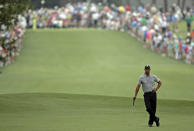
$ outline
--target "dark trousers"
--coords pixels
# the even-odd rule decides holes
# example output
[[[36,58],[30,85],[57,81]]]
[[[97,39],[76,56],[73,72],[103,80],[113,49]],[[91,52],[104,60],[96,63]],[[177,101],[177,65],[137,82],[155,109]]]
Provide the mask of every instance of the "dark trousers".
[[[157,99],[157,94],[152,92],[147,92],[149,93],[144,93],[144,100],[147,112],[149,113],[149,124],[150,124],[154,123],[152,122],[155,121],[157,117],[155,115],[156,111]]]
[[[191,30],[191,23],[187,23],[187,31],[190,32]]]

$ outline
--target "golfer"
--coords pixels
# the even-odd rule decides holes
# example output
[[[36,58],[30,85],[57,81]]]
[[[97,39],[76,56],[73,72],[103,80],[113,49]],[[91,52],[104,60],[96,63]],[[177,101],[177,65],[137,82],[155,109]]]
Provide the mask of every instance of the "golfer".
[[[155,116],[156,110],[157,96],[156,92],[157,92],[161,85],[161,81],[160,80],[157,76],[150,74],[150,70],[151,70],[149,65],[146,65],[144,71],[145,69],[145,73],[144,74],[140,76],[137,87],[136,86],[135,96],[133,98],[134,102],[136,99],[137,95],[139,91],[139,89],[141,86],[142,84],[142,88],[144,93],[144,100],[147,112],[149,113],[149,117],[148,126],[151,127],[152,127],[154,121],[155,122],[157,127],[161,126],[160,125],[159,121],[159,117]],[[156,89],[154,86],[156,81],[157,84],[158,82]]]

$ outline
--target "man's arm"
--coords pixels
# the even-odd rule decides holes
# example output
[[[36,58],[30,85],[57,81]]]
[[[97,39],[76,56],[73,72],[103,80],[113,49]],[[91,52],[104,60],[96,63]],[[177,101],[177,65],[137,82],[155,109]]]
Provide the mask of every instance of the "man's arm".
[[[138,84],[135,91],[135,96],[132,98],[135,100],[139,91],[141,85],[139,84]]]
[[[155,87],[153,91],[156,92],[157,92],[157,90],[161,87],[162,83],[160,80],[158,83],[157,81],[158,84],[156,88]]]

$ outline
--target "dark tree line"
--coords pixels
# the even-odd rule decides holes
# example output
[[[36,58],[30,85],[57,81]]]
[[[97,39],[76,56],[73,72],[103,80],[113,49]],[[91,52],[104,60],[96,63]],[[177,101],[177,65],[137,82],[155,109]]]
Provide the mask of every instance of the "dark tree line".
[[[18,15],[22,13],[27,9],[30,8],[30,4],[28,0],[0,0],[0,31],[7,30],[11,29],[13,26],[17,24],[18,20]]]
[[[0,0],[0,33],[3,33],[12,29],[17,25],[18,19],[18,15],[23,13],[23,12],[29,8],[30,8],[30,4],[28,0]],[[5,44],[5,40],[2,36],[0,39],[0,44],[3,45]]]
[[[97,2],[105,3],[109,4],[109,5],[113,3],[117,5],[127,5],[125,4],[131,5],[132,3],[136,3],[138,5],[142,5],[146,4],[157,5],[162,6],[160,7],[164,9],[164,11],[168,11],[169,6],[169,2],[173,0],[171,0],[150,0],[150,3],[145,3],[145,0],[44,0],[45,2],[45,4],[41,4],[41,1],[43,0],[30,0],[34,6],[34,8],[39,8],[43,7],[52,8],[55,6],[60,6],[58,7],[64,6],[64,4],[71,2],[71,3],[78,2],[84,2],[89,1],[87,2],[92,2],[99,3]],[[194,0],[174,0],[172,1],[181,7],[183,10],[185,7],[185,3],[189,1],[191,3],[191,7],[193,3],[194,5]],[[162,5],[158,5],[161,3],[163,3]]]

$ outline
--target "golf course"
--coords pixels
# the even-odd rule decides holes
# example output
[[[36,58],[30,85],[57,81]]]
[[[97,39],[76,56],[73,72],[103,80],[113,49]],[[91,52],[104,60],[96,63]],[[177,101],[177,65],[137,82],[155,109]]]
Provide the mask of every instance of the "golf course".
[[[23,48],[19,56],[17,56],[14,62],[6,67],[0,68],[2,72],[0,75],[0,131],[151,131],[155,130],[160,131],[190,131],[194,130],[193,124],[194,120],[194,65],[185,64],[183,61],[177,61],[172,58],[162,56],[144,47],[144,45],[136,39],[132,37],[127,33],[95,29],[39,29],[37,30],[26,30],[23,40]],[[157,105],[158,109],[156,114],[160,116],[161,127],[151,127],[147,127],[148,115],[146,111],[143,98],[143,91],[141,90],[135,103],[134,111],[132,111],[132,99],[140,75],[144,73],[144,66],[147,64],[151,65],[151,72],[159,77],[162,82],[162,86],[159,90],[157,95],[158,101]]]

